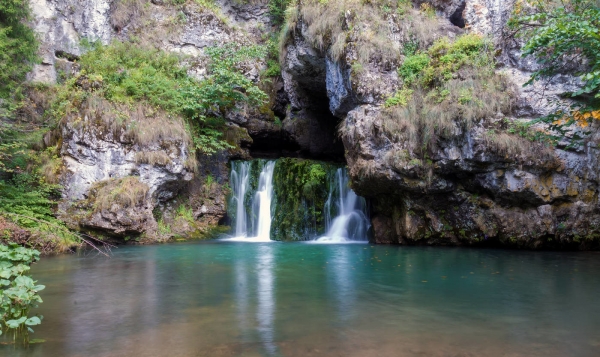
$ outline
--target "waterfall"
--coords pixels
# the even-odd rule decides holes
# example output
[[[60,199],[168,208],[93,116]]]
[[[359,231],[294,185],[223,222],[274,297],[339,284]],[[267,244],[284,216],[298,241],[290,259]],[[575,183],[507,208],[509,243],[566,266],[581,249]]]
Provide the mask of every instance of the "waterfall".
[[[235,208],[235,233],[236,237],[246,236],[247,232],[247,215],[245,207],[245,198],[249,185],[249,180],[250,162],[246,161],[233,161],[231,164],[230,184],[233,192],[231,200],[231,206]]]
[[[325,220],[327,233],[315,241],[319,242],[330,243],[353,242],[367,241],[367,231],[369,227],[369,220],[367,216],[366,205],[364,198],[357,196],[348,186],[348,177],[346,169],[339,168],[336,172],[335,177],[330,184],[328,198],[325,204]],[[331,212],[334,208],[334,203],[337,207],[337,216],[331,221]]]
[[[297,241],[309,241],[321,243],[366,242],[369,225],[366,200],[356,195],[349,187],[349,177],[346,169],[334,164],[317,161],[289,158],[283,158],[276,161],[268,161],[259,159],[248,161],[232,161],[230,177],[231,194],[227,211],[231,221],[233,240],[247,242],[267,242],[272,240]]]
[[[273,180],[273,176],[275,161],[269,161],[264,164],[261,170],[254,198],[248,195],[252,191],[251,182],[252,161],[232,161],[230,180],[232,192],[230,203],[234,215],[235,237],[229,240],[264,242],[270,241],[270,235],[272,216]],[[250,202],[251,200],[251,212],[247,212],[246,208]],[[256,235],[252,237],[253,232],[256,226]]]
[[[269,161],[264,167],[260,175],[258,190],[256,194],[255,202],[258,204],[258,215],[257,234],[254,240],[266,241],[270,241],[270,232],[272,219],[271,212],[271,205],[273,194],[273,175],[275,163],[274,161]]]

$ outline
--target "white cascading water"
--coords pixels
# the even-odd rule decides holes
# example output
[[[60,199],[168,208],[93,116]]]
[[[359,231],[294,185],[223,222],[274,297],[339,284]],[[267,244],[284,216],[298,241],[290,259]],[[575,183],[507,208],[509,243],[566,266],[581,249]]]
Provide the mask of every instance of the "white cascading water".
[[[228,240],[252,242],[266,242],[270,241],[270,232],[272,217],[271,209],[273,194],[273,176],[275,161],[270,161],[265,164],[260,174],[258,186],[252,205],[253,213],[251,218],[253,221],[250,227],[257,227],[256,236],[252,236],[248,237],[249,233],[245,202],[245,197],[248,191],[250,179],[250,162],[245,162],[241,161],[232,163],[231,182],[233,194],[232,203],[236,207],[235,228],[235,237]],[[254,212],[258,212],[258,216],[255,216]]]
[[[237,162],[232,162],[232,167],[230,177],[230,183],[233,191],[232,200],[232,205],[236,207],[235,218],[235,237],[241,237],[247,235],[247,216],[244,201],[249,185],[250,162],[244,161],[239,161]]]
[[[341,168],[336,171],[336,179],[330,186],[328,199],[325,204],[325,217],[327,233],[323,236],[317,239],[316,242],[325,243],[336,243],[359,242],[367,241],[367,231],[369,227],[369,221],[366,212],[366,205],[364,199],[356,195],[348,186],[348,176],[346,170]],[[330,212],[332,208],[331,205],[337,203],[337,215],[332,222]],[[334,199],[336,193],[338,194],[337,201]]]
[[[257,226],[257,236],[252,238],[257,241],[270,241],[270,231],[272,219],[271,205],[273,196],[273,177],[275,162],[270,160],[264,167],[260,175],[258,189],[255,199],[255,206],[258,205],[258,213],[259,211]]]

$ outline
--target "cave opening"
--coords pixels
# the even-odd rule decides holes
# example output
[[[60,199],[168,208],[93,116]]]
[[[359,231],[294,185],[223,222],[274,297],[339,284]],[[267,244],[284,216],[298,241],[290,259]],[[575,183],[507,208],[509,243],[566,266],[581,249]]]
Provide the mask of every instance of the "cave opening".
[[[295,157],[336,162],[345,162],[344,149],[343,143],[338,134],[338,129],[341,119],[333,115],[329,108],[329,100],[326,89],[323,60],[323,69],[314,69],[315,75],[296,79],[299,88],[297,93],[302,99],[302,105],[298,108],[291,104],[283,88],[278,93],[273,110],[276,116],[275,123],[279,130],[254,130],[248,128],[253,141],[249,148],[251,156],[257,158]]]
[[[466,2],[467,1],[463,0],[453,14],[451,15],[449,19],[452,24],[460,28],[465,28],[466,22],[463,16],[463,13],[465,9],[466,5]]]
[[[79,56],[76,55],[62,50],[58,50],[56,51],[55,52],[55,57],[57,58],[64,59],[70,62],[75,62],[79,60]]]

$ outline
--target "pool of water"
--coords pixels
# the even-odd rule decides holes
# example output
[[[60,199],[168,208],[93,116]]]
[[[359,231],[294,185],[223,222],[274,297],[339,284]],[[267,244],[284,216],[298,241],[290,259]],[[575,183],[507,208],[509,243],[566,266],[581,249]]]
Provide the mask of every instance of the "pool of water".
[[[44,301],[38,310],[45,318],[32,337],[47,340],[23,350],[0,345],[0,356],[339,356],[347,357],[394,356],[600,356],[600,253],[525,252],[481,249],[374,246],[366,244],[326,245],[295,243],[246,243],[211,241],[202,243],[118,248],[111,257],[80,255],[45,258],[33,268],[33,276],[48,287],[41,294]]]

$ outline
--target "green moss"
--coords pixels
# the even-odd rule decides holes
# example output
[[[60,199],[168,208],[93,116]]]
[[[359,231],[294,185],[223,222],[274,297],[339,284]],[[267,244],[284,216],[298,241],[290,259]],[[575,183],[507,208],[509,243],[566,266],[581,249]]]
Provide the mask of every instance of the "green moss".
[[[206,240],[216,238],[220,235],[229,232],[230,228],[229,226],[220,226],[216,225],[214,226],[203,227],[193,231],[189,233],[184,237],[178,237],[178,241],[187,240]]]
[[[312,235],[322,234],[325,229],[325,217],[324,206],[328,197],[330,180],[334,179],[335,171],[339,166],[323,162],[308,160],[288,158],[277,160],[274,172],[274,188],[277,205],[273,219],[271,235],[273,239],[289,241],[305,240]]]
[[[385,103],[385,107],[387,108],[399,105],[400,106],[406,106],[413,93],[413,89],[402,89],[397,92],[391,97],[387,99]]]
[[[458,37],[453,43],[446,37],[437,40],[426,52],[417,52],[407,56],[402,64],[398,69],[398,74],[404,81],[405,86],[418,85],[434,89],[442,85],[449,80],[455,77],[458,70],[467,65],[477,68],[487,68],[493,71],[493,54],[490,50],[488,40],[476,34],[468,34]]]

